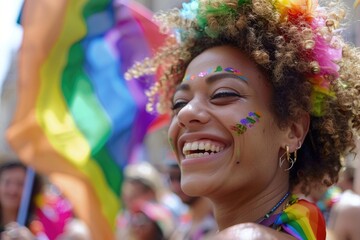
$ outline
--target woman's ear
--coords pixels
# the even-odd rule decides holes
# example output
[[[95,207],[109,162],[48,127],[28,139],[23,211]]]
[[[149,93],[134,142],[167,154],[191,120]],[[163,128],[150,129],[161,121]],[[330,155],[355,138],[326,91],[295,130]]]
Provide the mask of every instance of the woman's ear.
[[[305,112],[304,112],[300,114],[296,120],[290,122],[287,128],[285,138],[284,146],[288,145],[290,149],[290,152],[294,152],[296,150],[300,148],[309,130],[310,122],[310,117],[309,113]]]

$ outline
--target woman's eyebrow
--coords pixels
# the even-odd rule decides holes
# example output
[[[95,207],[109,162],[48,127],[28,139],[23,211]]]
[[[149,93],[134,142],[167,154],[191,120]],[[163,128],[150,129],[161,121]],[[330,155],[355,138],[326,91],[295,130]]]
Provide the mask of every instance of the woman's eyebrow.
[[[232,78],[238,80],[240,80],[245,83],[248,84],[248,79],[244,76],[237,75],[233,73],[228,72],[225,72],[217,74],[207,77],[205,81],[208,84],[215,82],[224,78]],[[190,85],[187,83],[182,82],[182,83],[178,85],[175,89],[174,95],[177,91],[189,91],[190,89]]]
[[[226,72],[224,73],[216,74],[208,77],[206,80],[206,82],[207,84],[215,82],[224,78],[230,78],[239,79],[243,81],[244,83],[248,84],[248,79],[244,76],[238,75],[231,73]]]
[[[175,93],[178,91],[182,90],[186,91],[190,90],[190,87],[188,83],[182,83],[178,85],[175,89]]]
[[[223,73],[217,74],[207,77],[205,81],[208,84],[215,82],[224,78],[232,78],[238,80],[240,80],[245,83],[248,84],[248,80],[247,77],[234,74],[232,73],[227,72]],[[187,83],[182,82],[182,83],[178,85],[175,89],[175,93],[178,91],[189,91],[190,89],[190,85]]]

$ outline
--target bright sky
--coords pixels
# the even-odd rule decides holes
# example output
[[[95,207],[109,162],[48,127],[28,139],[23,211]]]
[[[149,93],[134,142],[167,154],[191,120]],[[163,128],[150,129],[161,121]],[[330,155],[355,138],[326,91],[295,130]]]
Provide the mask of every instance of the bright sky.
[[[1,18],[0,19],[0,93],[1,93],[3,82],[9,68],[10,60],[12,54],[19,48],[22,34],[21,27],[16,23],[23,0],[0,0],[0,14]]]

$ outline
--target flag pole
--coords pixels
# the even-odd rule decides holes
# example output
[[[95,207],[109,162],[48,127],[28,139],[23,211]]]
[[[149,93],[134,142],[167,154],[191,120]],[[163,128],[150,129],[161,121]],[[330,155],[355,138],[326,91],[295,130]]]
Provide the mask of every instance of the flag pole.
[[[22,195],[20,206],[18,213],[17,219],[17,223],[20,225],[25,226],[27,217],[29,213],[29,206],[31,201],[33,185],[35,176],[35,172],[31,167],[27,167],[26,176],[25,182],[23,190]]]

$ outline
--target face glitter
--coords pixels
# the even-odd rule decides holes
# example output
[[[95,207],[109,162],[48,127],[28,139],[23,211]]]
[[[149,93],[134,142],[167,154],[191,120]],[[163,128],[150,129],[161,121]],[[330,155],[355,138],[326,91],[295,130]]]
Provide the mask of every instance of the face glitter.
[[[200,72],[198,75],[185,75],[182,82],[193,80],[197,77],[205,77],[210,74],[213,73],[227,72],[230,73],[234,74],[236,77],[245,81],[249,80],[238,70],[231,67],[229,67],[223,68],[222,66],[218,66],[214,68],[210,68],[205,71]]]
[[[246,132],[247,129],[253,127],[256,122],[258,122],[261,116],[259,113],[253,112],[249,112],[248,117],[245,118],[240,120],[240,122],[235,124],[235,126],[232,126],[231,129],[235,131],[238,135],[240,135]]]

